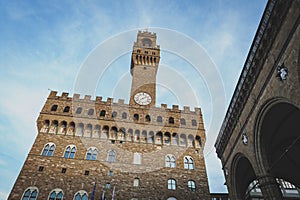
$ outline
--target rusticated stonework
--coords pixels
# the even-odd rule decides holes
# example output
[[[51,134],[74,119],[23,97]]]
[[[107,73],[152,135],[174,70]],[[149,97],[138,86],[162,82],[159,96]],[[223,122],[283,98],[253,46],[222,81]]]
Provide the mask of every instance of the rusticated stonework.
[[[37,199],[48,199],[51,195],[63,194],[63,200],[76,199],[76,194],[81,195],[82,199],[86,197],[91,198],[94,190],[95,199],[111,199],[114,192],[114,199],[209,199],[209,191],[203,152],[205,141],[205,133],[201,110],[197,107],[193,112],[187,107],[180,111],[178,105],[168,109],[166,103],[157,108],[151,104],[147,106],[137,105],[132,98],[137,89],[133,89],[129,106],[122,100],[115,102],[110,97],[104,102],[100,96],[93,100],[87,95],[82,98],[77,93],[70,97],[65,92],[59,97],[55,91],[51,92],[37,120],[38,134],[9,197],[10,200],[21,199],[28,194],[33,196],[37,194]],[[151,33],[140,32],[141,36],[151,36],[159,57],[159,49],[156,45],[156,36]],[[150,94],[155,98],[155,89],[152,84],[150,88],[142,86],[142,90]],[[133,76],[133,85],[138,84],[140,89],[141,80]],[[152,75],[146,83],[153,82],[156,76]],[[132,74],[139,77],[139,69]],[[158,66],[159,58],[158,56],[156,61]]]

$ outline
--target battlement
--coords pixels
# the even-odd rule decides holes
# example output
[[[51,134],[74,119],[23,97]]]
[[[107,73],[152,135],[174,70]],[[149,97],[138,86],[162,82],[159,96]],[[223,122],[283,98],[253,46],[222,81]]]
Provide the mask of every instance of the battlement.
[[[142,30],[144,31],[139,30],[138,32],[138,36],[151,37],[156,38],[156,33],[152,32],[148,32],[147,30]]]
[[[72,101],[76,102],[89,103],[103,104],[109,106],[113,105],[116,106],[129,106],[129,104],[125,104],[125,100],[123,99],[119,99],[115,102],[114,103],[114,98],[108,97],[105,102],[105,100],[103,100],[103,97],[97,95],[95,99],[92,99],[91,95],[84,95],[82,99],[80,94],[73,94],[73,97],[69,97],[69,93],[64,92],[59,96],[57,91],[51,91],[47,99],[62,100]],[[201,109],[197,107],[194,108],[194,110],[191,110],[189,106],[184,106],[182,110],[180,108],[179,110],[179,105],[172,105],[172,108],[168,108],[167,104],[162,103],[160,107],[155,107],[152,109],[160,109],[165,110],[171,112],[183,113],[188,114],[192,114],[201,115]],[[139,106],[135,106],[135,108],[139,108]]]

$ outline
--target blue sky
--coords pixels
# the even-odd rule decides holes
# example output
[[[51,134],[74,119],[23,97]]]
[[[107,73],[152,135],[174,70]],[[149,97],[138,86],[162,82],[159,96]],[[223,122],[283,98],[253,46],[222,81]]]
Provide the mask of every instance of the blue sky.
[[[0,120],[0,199],[6,199],[33,143],[37,133],[36,126],[36,120],[43,105],[49,93],[48,88],[62,92],[68,92],[72,94],[77,91],[75,86],[82,68],[93,52],[107,41],[120,36],[129,31],[134,32],[147,28],[151,31],[160,29],[170,31],[173,37],[177,32],[184,38],[188,38],[203,49],[214,64],[214,68],[218,73],[215,77],[220,77],[223,85],[226,109],[220,109],[217,114],[213,114],[213,110],[219,108],[211,97],[213,87],[203,74],[197,74],[192,64],[181,55],[177,55],[169,51],[165,40],[158,34],[158,42],[163,50],[161,54],[161,64],[158,74],[157,106],[161,103],[184,105],[202,108],[207,137],[207,143],[205,151],[210,188],[212,192],[226,192],[220,161],[216,157],[213,147],[213,143],[219,129],[260,20],[267,0],[255,0],[251,1],[243,0],[153,1],[98,1],[94,0],[70,1],[10,1],[0,0],[0,72],[1,76]],[[130,52],[119,55],[114,55],[118,58],[113,60],[99,79],[92,95],[107,97],[121,98],[128,102],[129,97],[130,79],[129,73],[130,61]],[[128,41],[113,44],[114,48],[126,45],[125,49],[131,49],[136,36],[131,34]],[[170,79],[168,74],[170,70],[186,83],[179,86],[174,79]],[[194,98],[184,98],[194,94]],[[214,116],[217,123],[212,123]],[[173,44],[180,42],[174,39]],[[184,45],[181,50],[185,49]]]

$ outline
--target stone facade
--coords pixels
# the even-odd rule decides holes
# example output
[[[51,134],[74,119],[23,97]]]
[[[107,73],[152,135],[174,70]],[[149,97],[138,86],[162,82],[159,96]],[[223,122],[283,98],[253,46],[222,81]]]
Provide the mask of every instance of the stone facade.
[[[278,180],[283,179],[293,185],[292,187],[300,187],[300,181],[299,170],[300,162],[298,154],[300,148],[299,135],[300,101],[300,55],[299,47],[300,41],[300,29],[299,25],[300,13],[300,5],[299,1],[270,0],[268,3],[248,56],[240,78],[232,99],[215,145],[218,156],[221,160],[226,178],[230,199],[251,199],[249,184],[255,180],[262,193],[264,199],[282,199],[287,197],[282,196],[283,190],[279,186]]]
[[[85,194],[90,198],[94,190],[95,199],[101,199],[103,193],[107,199],[111,199],[114,192],[114,199],[167,199],[171,197],[178,199],[210,199],[203,151],[205,140],[205,133],[201,110],[197,107],[193,112],[187,106],[181,111],[176,104],[169,109],[165,103],[160,107],[139,105],[135,103],[125,104],[123,99],[116,102],[110,97],[105,102],[100,96],[93,100],[87,95],[82,98],[76,93],[71,98],[67,92],[59,96],[53,90],[49,95],[45,104],[37,120],[38,134],[9,197],[10,200],[21,199],[28,188],[38,191],[37,199],[47,199],[54,190],[63,192],[63,199],[73,199],[79,190],[80,194]],[[139,85],[144,80],[134,78],[140,74],[138,69],[133,75],[133,85]],[[155,98],[155,89],[143,87],[143,91]],[[155,77],[149,75],[147,83],[154,82]],[[133,102],[132,96],[137,92],[134,88],[131,95],[131,101]],[[93,160],[90,153],[96,150]],[[71,152],[74,147],[74,153],[71,157]],[[176,189],[172,184],[176,181]],[[175,159],[173,161],[167,160],[171,158]],[[132,68],[138,68],[140,64]],[[53,146],[53,152],[49,149]],[[154,35],[149,33],[150,38]]]

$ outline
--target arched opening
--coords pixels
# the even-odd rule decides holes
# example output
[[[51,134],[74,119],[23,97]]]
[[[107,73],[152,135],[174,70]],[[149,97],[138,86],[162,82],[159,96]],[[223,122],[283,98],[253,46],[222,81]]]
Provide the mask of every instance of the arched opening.
[[[169,132],[166,132],[164,135],[164,139],[163,137],[164,141],[163,139],[165,145],[170,145],[170,140],[171,136]]]
[[[70,122],[68,126],[67,135],[74,135],[75,129],[75,123],[74,122]]]
[[[141,137],[141,141],[142,143],[146,143],[147,141],[147,132],[148,131],[144,130],[143,129]]]
[[[180,137],[180,146],[186,146],[186,135],[185,134],[181,134]]]
[[[201,146],[201,137],[198,135],[196,135],[195,142],[195,148],[200,148]]]
[[[91,124],[87,124],[84,131],[84,137],[91,137],[92,131],[92,125]]]
[[[79,123],[79,124],[76,131],[76,136],[82,136],[83,134],[84,128],[84,124],[83,123]]]
[[[140,140],[140,131],[138,130],[136,130],[134,136],[134,142],[139,142]]]
[[[54,122],[53,120],[50,128],[49,133],[56,134],[58,125],[58,121],[56,120],[54,120]]]
[[[169,124],[174,124],[174,118],[173,117],[169,117]]]
[[[49,129],[50,121],[49,120],[45,120],[42,127],[40,131],[42,133],[47,133]]]
[[[122,127],[119,129],[118,136],[118,140],[122,141],[125,140],[126,130],[124,127]]]
[[[235,158],[232,165],[232,169],[229,175],[230,175],[233,183],[233,191],[235,199],[246,199],[247,193],[247,189],[250,183],[254,181],[256,177],[254,170],[249,160],[244,156],[240,154],[237,154]]]
[[[70,108],[69,106],[66,106],[63,111],[64,112],[66,113],[69,112]]]
[[[117,134],[118,130],[115,126],[111,128],[110,134],[110,138],[109,139],[115,140],[117,138]]]
[[[162,132],[158,132],[155,137],[155,144],[162,144]]]
[[[101,110],[100,115],[100,117],[105,117],[106,113],[106,111],[105,110]]]
[[[104,126],[101,133],[101,139],[107,139],[108,137],[109,131],[109,127],[108,126]]]
[[[133,130],[132,129],[128,129],[128,131],[126,135],[126,141],[132,141],[133,135]]]
[[[150,131],[148,135],[148,141],[147,139],[148,143],[149,143],[153,144],[154,140],[154,132],[152,131]]]
[[[193,147],[194,145],[193,146],[194,142],[194,136],[190,134],[189,136],[188,134],[188,144],[187,142],[188,146],[189,147]]]
[[[94,138],[99,138],[100,136],[100,134],[101,130],[100,125],[95,125],[94,128],[92,136]]]
[[[151,120],[151,119],[150,115],[146,115],[145,120],[146,122],[150,122]]]
[[[173,133],[172,136],[172,145],[178,145],[178,134],[177,133]]]
[[[258,147],[255,152],[259,155],[259,164],[273,176],[273,177],[282,178],[299,188],[300,186],[300,175],[299,171],[300,167],[300,159],[299,155],[300,149],[300,133],[299,135],[300,125],[299,121],[300,117],[300,109],[290,103],[280,102],[270,106],[266,106],[259,117],[256,135],[256,143]]]
[[[62,135],[66,134],[67,124],[67,122],[66,121],[62,121],[60,124],[60,125],[59,129],[58,134],[64,134]]]

